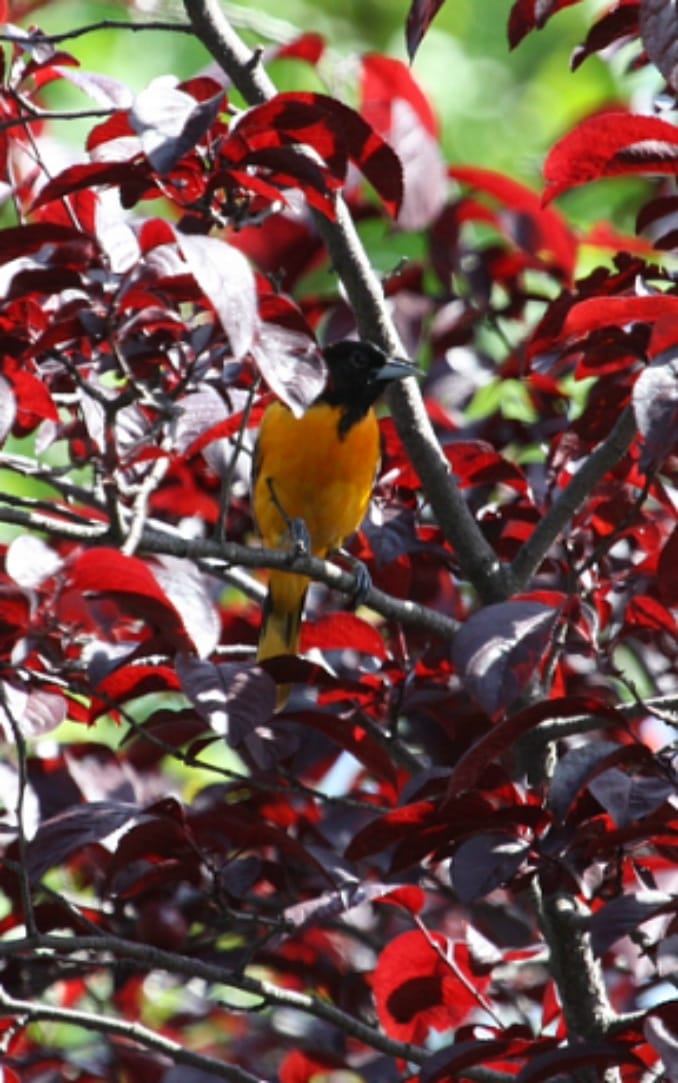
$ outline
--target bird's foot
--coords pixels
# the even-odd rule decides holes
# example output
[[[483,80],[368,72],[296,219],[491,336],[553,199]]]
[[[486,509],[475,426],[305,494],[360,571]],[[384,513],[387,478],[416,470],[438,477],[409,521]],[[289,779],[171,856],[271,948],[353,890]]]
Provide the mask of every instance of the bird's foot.
[[[355,578],[355,585],[351,598],[354,605],[358,606],[364,603],[373,586],[372,578],[365,564],[351,554],[342,549],[340,553],[344,561],[348,563],[350,570]]]
[[[303,518],[297,518],[289,521],[288,526],[288,530],[291,543],[290,552],[290,561],[299,557],[311,555],[311,539],[307,524]]]

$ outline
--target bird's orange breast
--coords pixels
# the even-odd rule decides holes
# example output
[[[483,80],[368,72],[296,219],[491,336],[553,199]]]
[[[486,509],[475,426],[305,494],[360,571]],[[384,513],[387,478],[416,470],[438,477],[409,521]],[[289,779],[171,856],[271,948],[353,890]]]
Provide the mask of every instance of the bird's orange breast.
[[[288,527],[278,507],[282,508],[288,520],[303,519],[310,535],[312,552],[316,555],[324,555],[340,546],[360,525],[367,510],[379,461],[379,429],[375,413],[371,410],[341,437],[338,430],[340,410],[323,402],[314,405],[300,418],[295,418],[289,409],[280,403],[274,403],[267,410],[261,423],[255,460],[254,513],[264,545],[277,548],[283,543]]]

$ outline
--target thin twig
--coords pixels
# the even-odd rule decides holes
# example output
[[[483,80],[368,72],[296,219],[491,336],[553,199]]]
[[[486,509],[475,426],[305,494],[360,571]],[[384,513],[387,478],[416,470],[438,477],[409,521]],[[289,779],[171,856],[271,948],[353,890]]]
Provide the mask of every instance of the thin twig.
[[[22,34],[0,33],[0,41],[27,47],[45,44],[56,44],[92,33],[110,30],[129,30],[133,32],[152,31],[175,32],[189,35],[193,34],[193,27],[186,23],[153,20],[135,23],[127,21],[111,19],[105,19],[96,23],[84,25],[69,31],[51,34],[38,31]]]
[[[87,1031],[113,1035],[165,1054],[172,1062],[191,1066],[211,1076],[237,1083],[262,1083],[262,1079],[233,1064],[229,1064],[215,1058],[188,1050],[182,1044],[156,1032],[140,1023],[109,1017],[99,1013],[93,1013],[37,1003],[12,997],[0,987],[0,1016],[14,1015],[23,1016],[27,1023],[33,1021],[57,1022],[79,1027]]]

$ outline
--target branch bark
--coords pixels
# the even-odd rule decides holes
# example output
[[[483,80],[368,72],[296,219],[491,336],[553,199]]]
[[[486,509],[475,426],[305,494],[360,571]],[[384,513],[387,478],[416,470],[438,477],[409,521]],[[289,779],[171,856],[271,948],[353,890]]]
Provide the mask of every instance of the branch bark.
[[[0,1016],[23,1016],[27,1022],[40,1021],[61,1023],[82,1028],[87,1031],[116,1036],[166,1055],[170,1063],[182,1064],[198,1069],[210,1076],[226,1080],[230,1083],[265,1083],[262,1079],[235,1065],[188,1050],[182,1044],[156,1032],[138,1022],[108,1017],[97,1013],[85,1012],[13,998],[0,987]]]
[[[456,552],[463,570],[481,598],[486,602],[502,600],[510,591],[510,580],[507,572],[480,530],[461,495],[435,435],[414,380],[406,380],[390,390],[390,405],[402,440],[408,450],[440,527]],[[391,355],[402,355],[405,351],[385,305],[381,285],[371,266],[344,201],[340,195],[336,198],[336,220],[331,222],[319,213],[314,215],[316,226],[327,248],[334,267],[345,288],[353,309],[361,336],[374,342]],[[260,104],[275,95],[276,88],[261,67],[258,54],[249,50],[224,16],[216,0],[184,0],[184,6],[197,35],[250,105]]]
[[[170,555],[200,563],[214,575],[219,576],[222,569],[229,575],[232,566],[278,570],[292,574],[303,574],[349,597],[355,597],[361,585],[359,577],[343,570],[333,563],[311,556],[293,556],[286,551],[250,547],[231,542],[222,542],[205,539],[189,539],[164,527],[146,525],[136,540],[136,549],[141,552]],[[118,545],[117,537],[109,524],[83,519],[76,523],[38,512],[0,506],[0,521],[22,526],[29,530],[88,544]],[[388,619],[413,627],[422,628],[443,639],[452,639],[458,628],[458,622],[438,612],[411,601],[397,599],[372,586],[364,597],[364,604]]]

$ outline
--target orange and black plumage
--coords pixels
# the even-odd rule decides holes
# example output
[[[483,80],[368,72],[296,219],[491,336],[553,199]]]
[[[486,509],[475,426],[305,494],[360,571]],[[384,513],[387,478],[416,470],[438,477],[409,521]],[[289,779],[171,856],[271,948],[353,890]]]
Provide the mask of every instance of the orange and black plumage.
[[[280,401],[269,406],[262,418],[255,451],[253,474],[253,511],[258,529],[265,547],[282,548],[289,544],[291,524],[301,521],[304,525],[311,555],[322,557],[337,549],[358,529],[367,511],[380,458],[380,436],[374,405],[390,381],[413,374],[413,367],[405,362],[390,358],[372,343],[344,340],[324,349],[328,378],[324,390],[301,417],[297,417]],[[303,608],[309,582],[305,576],[273,570],[270,575],[257,656],[258,660],[297,653]]]

